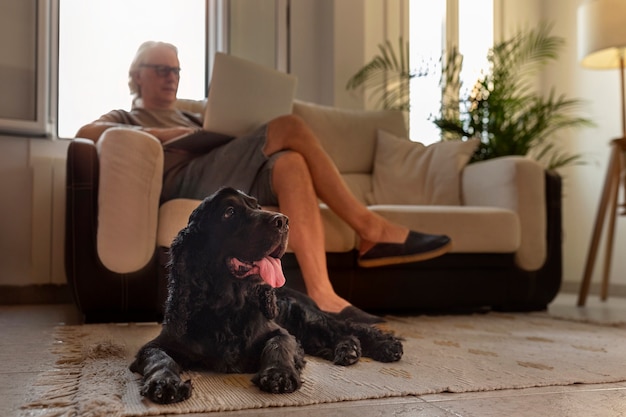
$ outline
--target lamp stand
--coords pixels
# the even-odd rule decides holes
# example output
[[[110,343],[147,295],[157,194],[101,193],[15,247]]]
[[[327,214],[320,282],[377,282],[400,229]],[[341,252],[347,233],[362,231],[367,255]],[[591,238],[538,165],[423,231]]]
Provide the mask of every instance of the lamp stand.
[[[605,257],[600,296],[602,301],[606,301],[608,295],[609,277],[613,247],[619,185],[622,181],[626,166],[624,159],[626,152],[626,109],[624,89],[624,51],[620,50],[620,82],[622,118],[622,138],[612,140],[609,163],[596,218],[592,237],[578,299],[577,306],[584,306],[589,290],[600,238],[608,208],[609,220]],[[626,181],[624,187],[626,198]],[[626,214],[625,210],[622,214]]]
[[[612,140],[608,167],[597,214],[583,278],[580,289],[578,301],[578,306],[584,306],[588,294],[600,239],[605,221],[605,214],[609,214],[609,222],[605,260],[601,290],[601,298],[604,302],[608,297],[608,288],[610,265],[612,254],[617,206],[617,201],[618,191],[624,167],[624,158],[623,156],[626,151],[626,138],[621,138]]]

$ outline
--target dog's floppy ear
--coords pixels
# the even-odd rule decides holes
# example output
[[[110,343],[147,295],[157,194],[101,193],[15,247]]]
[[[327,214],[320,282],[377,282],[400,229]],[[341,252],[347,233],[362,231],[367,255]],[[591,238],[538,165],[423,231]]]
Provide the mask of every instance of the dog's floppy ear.
[[[204,229],[206,221],[210,216],[210,212],[214,211],[213,204],[213,196],[209,196],[202,201],[199,206],[194,209],[190,215],[188,221],[187,228],[186,226],[187,231],[192,232]]]
[[[175,337],[182,337],[187,331],[187,323],[191,313],[190,306],[192,295],[192,291],[196,291],[193,280],[187,278],[188,273],[186,262],[188,248],[196,246],[195,241],[203,236],[202,229],[208,207],[212,203],[207,197],[190,215],[187,226],[180,230],[169,249],[168,276],[168,297],[166,302],[165,321],[168,326],[169,331],[173,333]]]
[[[192,211],[189,217],[187,228],[192,232],[200,230],[206,230],[207,227],[211,225],[211,222],[215,216],[216,209],[219,211],[220,203],[224,197],[231,195],[236,195],[240,193],[231,187],[222,187],[217,191],[204,199],[198,207]]]
[[[220,202],[224,193],[228,194],[227,190],[222,189],[203,200],[197,208],[190,214],[187,226],[180,231],[171,245],[169,254],[170,258],[168,266],[168,299],[166,305],[166,318],[169,329],[179,336],[185,335],[187,322],[197,306],[196,296],[206,293],[206,285],[210,285],[206,278],[206,264],[202,261],[210,258],[205,258],[206,252],[206,245],[212,245],[209,235],[212,224],[215,220],[216,211],[220,209]]]
[[[178,282],[170,276],[168,284],[168,298],[166,302],[165,321],[170,329],[176,337],[182,337],[187,331],[187,323],[189,319],[190,312],[188,308],[190,301],[191,294],[189,285]],[[177,274],[177,271],[171,271],[170,274],[172,273]]]

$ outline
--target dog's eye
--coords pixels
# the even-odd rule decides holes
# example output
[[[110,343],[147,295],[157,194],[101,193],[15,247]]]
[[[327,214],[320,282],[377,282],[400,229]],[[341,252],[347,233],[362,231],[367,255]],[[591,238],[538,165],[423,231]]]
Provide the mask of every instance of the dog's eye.
[[[225,209],[223,216],[224,219],[228,219],[235,215],[235,211],[234,207],[230,206]]]

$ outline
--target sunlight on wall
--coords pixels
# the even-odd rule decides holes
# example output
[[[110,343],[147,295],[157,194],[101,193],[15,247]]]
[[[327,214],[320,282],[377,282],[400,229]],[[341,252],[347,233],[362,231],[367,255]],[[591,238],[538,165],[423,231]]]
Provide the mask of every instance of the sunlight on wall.
[[[487,56],[489,48],[493,45],[493,0],[459,0],[459,49],[464,56],[463,63],[463,70],[461,76],[463,88],[468,90],[472,89],[475,83],[481,76],[481,74],[489,70],[488,65]],[[461,95],[465,95],[466,91],[461,91]]]
[[[146,40],[168,41],[178,47],[182,71],[178,95],[182,98],[200,99],[205,97],[205,0],[187,0],[183,2],[175,0],[61,0],[59,14],[59,114],[58,137],[73,137],[80,126],[90,122],[113,109],[130,109],[132,98],[128,89],[128,68],[139,45]]]
[[[432,117],[439,112],[441,97],[441,92],[439,87],[440,69],[438,63],[443,50],[445,21],[445,0],[440,0],[429,3],[428,12],[422,7],[412,7],[409,3],[410,23],[410,60],[412,70],[428,69],[430,75],[415,78],[411,81],[410,92],[410,135],[412,140],[428,144],[438,141],[440,137],[439,130],[431,121]]]
[[[410,96],[410,135],[412,140],[430,144],[440,140],[440,131],[431,120],[439,113],[441,100],[440,79],[441,70],[440,61],[445,41],[445,25],[451,22],[446,17],[446,0],[439,0],[430,3],[427,13],[422,7],[410,7],[410,56],[412,70],[429,69],[430,75],[423,77],[417,77],[412,80]],[[482,72],[488,70],[486,57],[489,49],[493,44],[493,0],[458,0],[458,33],[459,41],[450,40],[452,44],[457,44],[464,58],[461,76],[462,87],[461,96],[465,95],[472,87]]]

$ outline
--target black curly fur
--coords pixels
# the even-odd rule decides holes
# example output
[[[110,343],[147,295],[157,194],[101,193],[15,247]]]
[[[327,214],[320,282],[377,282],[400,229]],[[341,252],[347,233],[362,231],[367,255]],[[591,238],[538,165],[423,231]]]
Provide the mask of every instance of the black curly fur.
[[[181,370],[193,368],[229,373],[256,373],[251,380],[262,390],[273,393],[289,393],[301,388],[301,371],[305,365],[304,353],[321,357],[340,365],[354,365],[362,355],[384,362],[398,361],[403,354],[401,341],[392,335],[370,326],[338,320],[332,315],[322,312],[310,298],[299,292],[285,288],[273,288],[265,283],[260,276],[233,269],[231,258],[254,262],[269,256],[279,258],[285,252],[288,232],[288,219],[280,214],[262,210],[255,199],[231,188],[223,188],[203,201],[190,216],[188,225],[176,237],[170,251],[168,291],[163,327],[160,335],[141,348],[129,369],[143,375],[141,394],[158,403],[172,403],[190,398],[192,390],[191,382],[180,379]]]

